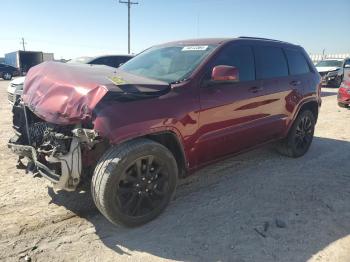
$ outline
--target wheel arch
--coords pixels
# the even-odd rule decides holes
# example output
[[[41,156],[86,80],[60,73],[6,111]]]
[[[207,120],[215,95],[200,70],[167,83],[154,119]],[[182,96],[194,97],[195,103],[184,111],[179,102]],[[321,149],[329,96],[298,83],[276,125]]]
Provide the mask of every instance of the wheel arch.
[[[112,144],[117,144],[126,143],[133,140],[143,138],[151,140],[160,144],[164,146],[173,154],[177,164],[179,173],[178,175],[181,179],[186,176],[188,172],[188,168],[187,159],[183,144],[180,136],[175,131],[171,130],[157,130],[159,131],[153,130],[155,131],[126,138]]]
[[[143,137],[159,143],[166,147],[174,156],[178,166],[179,176],[180,177],[185,177],[187,173],[187,164],[185,152],[181,142],[178,137],[174,132],[170,131],[163,131],[161,132],[160,132],[148,134],[144,136]]]
[[[287,136],[293,124],[297,117],[301,112],[305,110],[309,110],[314,114],[316,122],[317,122],[319,112],[319,108],[320,104],[316,99],[309,99],[300,103],[295,112],[291,121],[289,122],[288,127],[286,131],[283,136],[283,137]]]
[[[319,112],[319,105],[317,101],[315,100],[310,100],[312,101],[308,101],[302,104],[299,109],[297,115],[301,112],[305,110],[309,110],[314,114],[315,118],[316,122],[317,121]]]

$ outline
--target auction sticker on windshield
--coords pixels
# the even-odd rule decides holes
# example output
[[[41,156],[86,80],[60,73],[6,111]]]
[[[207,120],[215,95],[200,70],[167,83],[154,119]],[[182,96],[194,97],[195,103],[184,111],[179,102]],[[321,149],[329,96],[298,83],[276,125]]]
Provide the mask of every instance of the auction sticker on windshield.
[[[207,49],[208,47],[207,45],[204,45],[200,46],[186,46],[182,48],[182,51],[203,51]]]

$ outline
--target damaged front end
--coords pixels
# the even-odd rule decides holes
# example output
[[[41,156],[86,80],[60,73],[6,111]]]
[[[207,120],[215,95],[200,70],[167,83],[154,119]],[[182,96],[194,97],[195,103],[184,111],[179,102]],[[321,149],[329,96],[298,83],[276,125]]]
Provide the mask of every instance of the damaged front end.
[[[90,164],[83,162],[83,157],[90,153],[94,149],[95,145],[103,141],[93,129],[84,128],[81,124],[69,125],[62,125],[52,124],[44,121],[35,115],[22,103],[16,103],[13,108],[13,127],[15,130],[15,136],[9,141],[8,146],[13,152],[19,156],[18,165],[37,175],[42,176],[53,182],[55,188],[70,191],[75,190],[80,183],[84,175],[88,175],[87,168]],[[26,159],[27,165],[23,164],[23,159]]]
[[[110,145],[111,138],[115,134],[115,129],[110,128],[110,123],[115,121],[114,114],[118,110],[114,108],[112,114],[104,111],[103,108],[107,105],[157,97],[170,91],[169,84],[162,82],[131,75],[121,71],[117,71],[112,67],[67,64],[50,62],[45,62],[30,69],[25,80],[22,99],[15,103],[13,107],[13,126],[16,135],[8,143],[9,148],[20,157],[18,166],[25,167],[22,163],[24,159],[28,159],[27,169],[52,181],[56,188],[72,191],[76,189],[81,182],[89,180],[97,162]],[[94,126],[94,121],[98,122],[98,126]]]

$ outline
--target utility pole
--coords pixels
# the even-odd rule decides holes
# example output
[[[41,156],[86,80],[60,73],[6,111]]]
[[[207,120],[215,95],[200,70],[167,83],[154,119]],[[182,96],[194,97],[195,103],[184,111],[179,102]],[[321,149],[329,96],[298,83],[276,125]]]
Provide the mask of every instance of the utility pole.
[[[128,54],[130,54],[130,13],[131,5],[136,4],[138,4],[138,2],[131,2],[131,0],[125,1],[123,1],[119,0],[119,3],[127,4],[128,6]]]
[[[25,46],[26,42],[25,42],[23,37],[21,38],[21,42],[23,49],[24,52],[25,50]]]

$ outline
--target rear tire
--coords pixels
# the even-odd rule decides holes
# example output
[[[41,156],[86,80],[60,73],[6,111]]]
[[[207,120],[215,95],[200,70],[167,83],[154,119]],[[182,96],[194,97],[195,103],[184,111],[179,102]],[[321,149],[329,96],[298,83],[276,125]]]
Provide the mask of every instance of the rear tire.
[[[114,224],[120,224],[131,227],[142,225],[152,220],[162,213],[171,200],[176,188],[178,171],[176,161],[173,155],[167,148],[160,144],[147,139],[138,139],[120,145],[111,147],[102,157],[96,166],[92,180],[91,188],[94,201],[98,209],[108,220]]]
[[[281,141],[277,148],[280,153],[289,157],[297,158],[303,156],[308,150],[312,142],[314,133],[315,124],[316,122],[314,114],[309,110],[305,110],[300,112],[293,124],[289,132],[287,137]]]
[[[5,80],[11,80],[12,78],[12,74],[8,72],[7,72],[3,73],[2,79],[3,78]]]

